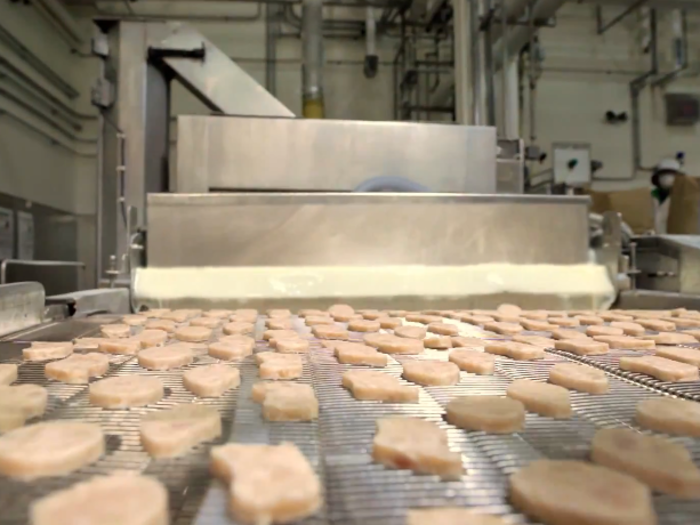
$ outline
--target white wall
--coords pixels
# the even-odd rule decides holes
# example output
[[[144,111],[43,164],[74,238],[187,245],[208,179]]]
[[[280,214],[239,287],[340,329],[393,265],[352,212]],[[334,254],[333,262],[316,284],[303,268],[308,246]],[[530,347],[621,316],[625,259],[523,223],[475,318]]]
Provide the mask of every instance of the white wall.
[[[54,139],[50,139],[5,115],[0,115],[0,191],[12,195],[67,211],[78,212],[83,207],[79,204],[78,185],[75,176],[75,166],[80,162],[71,149],[79,150],[89,154],[94,153],[94,144],[76,144],[21,107],[4,97],[0,96],[0,111],[10,112]],[[80,59],[70,53],[69,47],[46,21],[29,5],[0,0],[0,23],[60,76],[70,82],[74,68],[78,66]],[[64,95],[12,50],[0,43],[0,56],[10,62],[54,95],[70,106],[74,106],[74,102]],[[3,79],[0,83],[0,87],[23,99],[27,96],[17,87]]]
[[[630,112],[629,81],[649,69],[649,56],[641,54],[639,42],[640,21],[635,14],[603,35],[597,36],[593,5],[568,4],[557,13],[557,27],[539,32],[546,54],[543,74],[538,86],[537,105],[537,143],[551,152],[551,142],[591,142],[594,158],[603,161],[605,167],[598,175],[611,178],[632,177],[631,123],[612,125],[604,123],[604,113],[608,110]],[[651,167],[662,158],[684,150],[687,155],[687,172],[700,175],[700,154],[697,147],[700,142],[699,127],[670,127],[665,124],[664,90],[646,88],[641,98],[642,144],[642,164]],[[667,13],[661,13],[659,21],[660,36],[659,43],[663,71],[671,71],[670,20]],[[689,22],[691,63],[697,63],[700,40],[700,13],[690,13]],[[596,189],[608,190],[649,185],[650,173],[641,172],[631,181],[593,183]],[[700,79],[696,77],[676,82],[668,86],[668,92],[679,91],[700,94]],[[615,14],[615,8],[605,9],[607,19]],[[523,137],[528,135],[527,120],[523,124]]]

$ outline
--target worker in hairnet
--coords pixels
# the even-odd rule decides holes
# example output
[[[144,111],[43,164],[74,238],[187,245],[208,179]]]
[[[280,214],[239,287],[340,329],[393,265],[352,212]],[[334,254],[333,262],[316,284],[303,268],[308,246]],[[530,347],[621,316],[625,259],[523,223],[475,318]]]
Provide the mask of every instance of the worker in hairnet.
[[[663,234],[667,233],[667,226],[669,214],[671,198],[671,193],[676,176],[684,174],[681,162],[674,158],[665,158],[658,163],[653,172],[651,180],[653,185],[652,194],[654,205],[654,218],[655,230],[657,234]]]

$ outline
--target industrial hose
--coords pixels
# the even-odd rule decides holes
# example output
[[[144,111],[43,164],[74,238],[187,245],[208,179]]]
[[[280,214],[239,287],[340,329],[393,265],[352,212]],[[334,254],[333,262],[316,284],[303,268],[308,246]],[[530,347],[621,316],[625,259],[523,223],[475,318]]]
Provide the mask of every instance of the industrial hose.
[[[353,192],[430,192],[429,188],[405,178],[397,176],[379,176],[367,180],[363,182],[354,189]]]

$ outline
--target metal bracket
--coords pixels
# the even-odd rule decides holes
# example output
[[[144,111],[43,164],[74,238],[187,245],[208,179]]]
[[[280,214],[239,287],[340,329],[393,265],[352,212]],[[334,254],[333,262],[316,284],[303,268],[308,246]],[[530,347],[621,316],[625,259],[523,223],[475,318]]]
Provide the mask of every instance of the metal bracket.
[[[163,48],[157,47],[148,47],[148,55],[149,59],[182,58],[187,58],[204,61],[206,54],[206,49],[205,44],[203,41],[200,48],[184,49]]]

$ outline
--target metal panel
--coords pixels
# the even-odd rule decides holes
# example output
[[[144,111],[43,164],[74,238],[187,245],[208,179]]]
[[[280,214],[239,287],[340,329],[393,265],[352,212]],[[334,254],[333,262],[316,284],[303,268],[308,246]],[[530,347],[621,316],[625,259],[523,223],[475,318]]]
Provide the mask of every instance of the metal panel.
[[[288,117],[294,117],[294,113],[268,92],[225,54],[205,38],[195,28],[185,25],[169,24],[168,28],[173,32],[158,44],[162,48],[177,50],[196,50],[204,48],[205,56],[202,60],[179,57],[168,57],[162,58],[176,74],[178,79],[206,105],[213,110],[232,115],[246,115]]]
[[[40,323],[43,315],[45,297],[44,288],[38,283],[27,282],[10,284],[0,286],[0,336]]]
[[[149,212],[147,250],[149,266],[291,266],[424,264],[429,265],[462,265],[495,262],[526,264],[572,264],[588,262],[588,197],[499,196],[414,194],[332,194],[152,194],[148,196]]]
[[[181,193],[205,193],[211,189],[244,190],[249,189],[307,191],[350,191],[366,180],[380,176],[400,176],[424,185],[436,192],[473,193],[496,193],[496,133],[494,128],[396,122],[335,121],[328,120],[183,116],[178,118],[177,179],[174,191]]]

